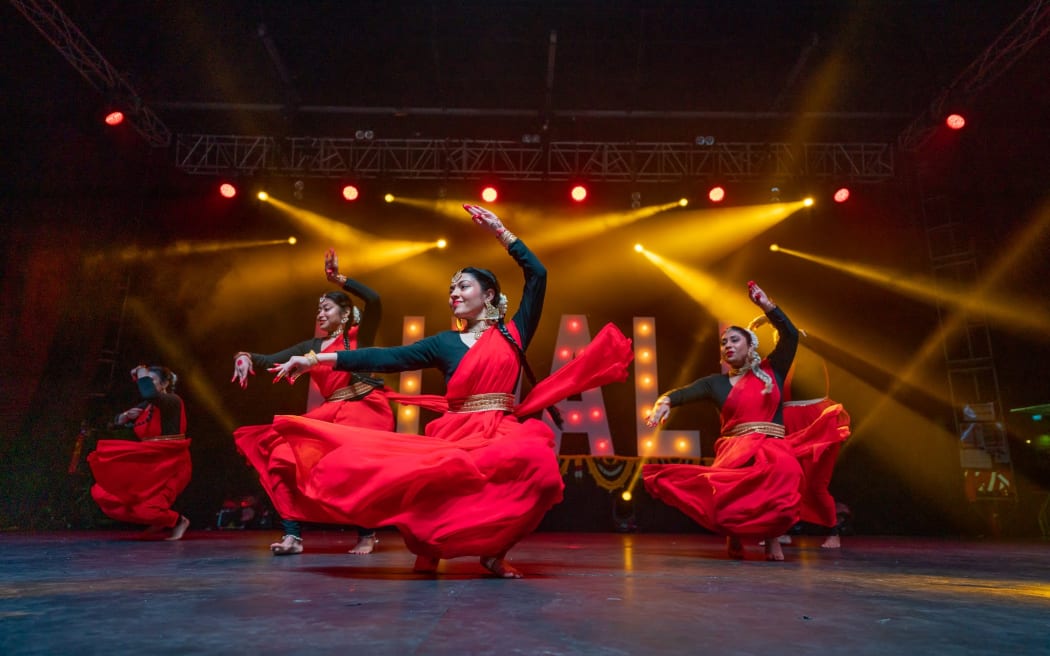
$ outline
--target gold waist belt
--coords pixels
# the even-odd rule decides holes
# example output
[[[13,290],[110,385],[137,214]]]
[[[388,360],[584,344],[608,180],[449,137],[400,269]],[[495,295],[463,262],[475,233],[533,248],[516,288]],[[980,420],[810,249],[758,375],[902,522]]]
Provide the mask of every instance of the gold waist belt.
[[[357,381],[348,386],[336,389],[325,401],[354,401],[362,398],[372,391],[375,387],[367,382],[361,381]]]
[[[748,434],[757,433],[764,434],[769,437],[780,439],[785,436],[785,429],[783,425],[770,422],[746,422],[737,425],[724,434],[725,437],[735,437]]]
[[[811,399],[790,401],[786,401],[781,404],[785,407],[792,406],[798,407],[799,406],[805,406],[814,405],[826,401],[828,397],[827,396],[815,399]]]
[[[470,396],[465,398],[448,400],[449,412],[456,413],[469,413],[501,410],[509,413],[514,407],[514,395],[503,393],[485,393]]]
[[[185,434],[177,434],[173,435],[165,435],[142,438],[140,441],[145,442],[162,441],[166,441],[182,439],[186,439]]]

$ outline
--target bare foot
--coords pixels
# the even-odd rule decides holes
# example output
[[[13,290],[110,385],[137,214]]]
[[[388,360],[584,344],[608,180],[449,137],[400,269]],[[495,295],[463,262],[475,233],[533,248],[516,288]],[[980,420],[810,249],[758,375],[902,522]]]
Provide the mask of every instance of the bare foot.
[[[436,558],[419,555],[416,560],[413,567],[413,571],[421,573],[433,573],[437,570],[440,560]]]
[[[773,538],[765,540],[765,549],[766,559],[770,561],[784,561],[784,555],[779,540]]]
[[[777,541],[782,545],[788,545],[792,544],[792,539],[790,535],[784,535],[778,536]]]
[[[729,558],[743,560],[745,556],[743,544],[738,537],[728,536],[726,540],[727,553]]]
[[[841,541],[839,535],[829,535],[821,545],[821,548],[826,549],[839,549],[841,546]]]
[[[284,535],[281,540],[270,545],[271,550],[275,556],[282,555],[293,555],[303,553],[302,539],[292,535]]]
[[[375,547],[378,542],[378,538],[375,534],[359,536],[358,541],[354,547],[348,551],[348,553],[358,555],[365,555],[370,554],[374,551]]]
[[[141,531],[137,536],[137,538],[143,540],[157,540],[161,533],[169,531],[169,528],[161,525],[152,525]]]
[[[171,530],[171,535],[163,539],[167,541],[176,541],[181,539],[189,526],[190,522],[186,516],[180,515],[176,525]]]
[[[497,577],[508,579],[519,579],[523,576],[521,572],[506,562],[505,559],[494,557],[481,557],[480,564]]]

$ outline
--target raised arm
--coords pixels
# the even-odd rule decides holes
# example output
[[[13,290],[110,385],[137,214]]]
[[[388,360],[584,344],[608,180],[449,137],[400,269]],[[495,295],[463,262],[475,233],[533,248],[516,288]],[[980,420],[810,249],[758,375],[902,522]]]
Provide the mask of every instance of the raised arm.
[[[487,209],[474,205],[463,205],[476,223],[489,229],[507,249],[523,271],[524,283],[521,302],[512,318],[522,336],[522,349],[527,348],[538,327],[542,312],[547,280],[547,270],[531,250],[519,239],[504,226],[500,218]]]
[[[768,357],[769,362],[782,384],[793,362],[797,350],[799,339],[798,330],[788,318],[758,285],[751,280],[748,284],[750,300],[761,308],[778,333],[778,339],[775,347]]]
[[[381,300],[379,294],[369,287],[340,273],[338,257],[334,249],[330,249],[326,252],[325,261],[325,272],[328,280],[340,285],[344,290],[361,299],[363,303],[357,337],[359,347],[369,347],[374,345],[380,323],[382,311]]]

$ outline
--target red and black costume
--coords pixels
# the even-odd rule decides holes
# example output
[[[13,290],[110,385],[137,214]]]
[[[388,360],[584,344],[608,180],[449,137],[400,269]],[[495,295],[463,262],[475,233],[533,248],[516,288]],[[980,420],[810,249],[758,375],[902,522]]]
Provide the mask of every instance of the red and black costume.
[[[343,523],[343,519],[299,493],[297,478],[300,472],[290,446],[270,424],[241,427],[234,431],[235,444],[256,470],[277,511],[285,521],[285,533],[301,538],[298,521],[325,523]],[[380,382],[346,371],[339,371],[325,365],[318,365],[310,371],[311,379],[326,400],[303,415],[319,422],[390,430],[394,425],[393,413]],[[295,355],[303,355],[309,352],[340,352],[373,345],[381,317],[381,304],[379,296],[373,289],[348,278],[343,288],[364,301],[360,323],[352,327],[322,350],[323,338],[313,338],[273,354],[249,353],[254,368],[266,369]]]
[[[179,395],[158,391],[151,376],[144,375],[137,378],[137,384],[144,402],[138,406],[143,410],[131,427],[140,441],[105,439],[98,441],[97,448],[87,458],[95,480],[90,492],[104,513],[117,521],[172,529],[178,522],[181,515],[170,508],[190,481],[192,468],[189,450],[190,440],[185,437],[186,419],[184,404]]]
[[[805,476],[805,484],[802,494],[801,521],[835,529],[838,521],[835,501],[828,490],[837,458],[843,442],[850,436],[850,418],[842,406],[828,397],[829,386],[827,368],[822,358],[806,349],[800,349],[787,376],[784,389],[783,420],[787,433],[786,437],[801,465]]]
[[[535,386],[521,404],[514,405],[514,392],[521,370],[521,351],[527,347],[538,326],[546,287],[546,270],[520,239],[507,248],[525,274],[522,302],[510,323],[488,329],[469,349],[457,331],[446,331],[406,346],[339,352],[336,369],[396,372],[434,366],[446,374],[447,394],[406,400],[445,413],[427,424],[424,436],[327,424],[305,417],[283,416],[276,418],[274,428],[292,445],[301,473],[297,480],[302,493],[346,522],[361,525],[396,525],[411,551],[424,557],[502,556],[513,544],[535,529],[547,510],[562,499],[563,485],[549,427],[537,419],[520,419],[572,394],[626,378],[626,367],[632,356],[629,340],[612,325],[605,326],[578,358]]]
[[[721,409],[721,436],[715,444],[716,454],[711,466],[679,464],[647,465],[643,467],[644,484],[650,494],[683,512],[706,528],[720,535],[764,538],[781,535],[798,521],[802,472],[788,441],[778,437],[782,432],[781,388],[792,362],[798,342],[798,331],[778,307],[765,314],[781,334],[778,344],[760,366],[774,381],[768,393],[763,382],[749,370],[733,385],[725,373],[710,375],[666,394],[672,407],[704,399],[712,400]]]

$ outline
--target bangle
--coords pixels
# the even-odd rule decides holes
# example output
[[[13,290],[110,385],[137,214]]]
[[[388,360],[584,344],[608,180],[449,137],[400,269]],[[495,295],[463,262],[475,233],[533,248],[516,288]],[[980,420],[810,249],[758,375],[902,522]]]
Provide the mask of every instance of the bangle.
[[[504,229],[500,232],[496,234],[500,242],[507,248],[518,239],[513,233],[508,230]]]
[[[338,274],[335,278],[337,282],[341,285],[345,285],[348,279],[347,276],[346,276],[342,274]]]
[[[312,350],[305,354],[305,358],[307,359],[311,366],[315,366],[319,364],[319,360],[316,353]]]

